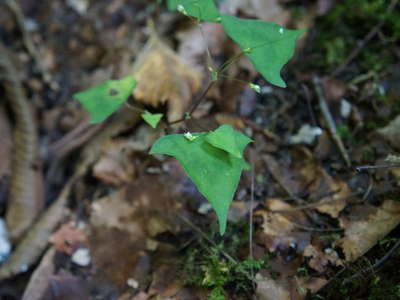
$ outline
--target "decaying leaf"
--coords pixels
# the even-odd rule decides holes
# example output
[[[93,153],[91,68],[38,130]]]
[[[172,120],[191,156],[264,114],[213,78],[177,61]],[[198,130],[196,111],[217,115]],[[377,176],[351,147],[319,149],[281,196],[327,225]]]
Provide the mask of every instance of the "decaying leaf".
[[[280,278],[276,280],[266,277],[261,276],[261,274],[257,274],[256,277],[257,287],[256,294],[260,300],[289,300],[296,299],[300,300],[304,298],[300,296],[295,287],[296,286],[294,281],[287,278]]]
[[[398,116],[393,120],[385,127],[378,130],[378,133],[382,135],[389,143],[398,150],[400,150],[400,116]]]
[[[102,154],[100,158],[93,167],[93,175],[104,183],[117,186],[131,182],[133,180],[135,173],[135,168],[132,159],[133,150],[130,149],[128,140],[123,139],[112,139],[102,145]]]
[[[177,211],[178,203],[171,197],[171,190],[167,188],[169,178],[158,176],[144,176],[132,184],[124,187],[108,196],[101,198],[93,202],[90,221],[92,233],[89,237],[93,265],[102,270],[100,276],[104,275],[112,282],[121,287],[125,286],[129,278],[133,279],[138,282],[140,286],[146,286],[146,278],[141,278],[144,269],[149,268],[145,260],[144,266],[141,262],[141,258],[150,245],[153,251],[157,246],[157,242],[152,239],[157,235],[166,231],[175,232],[177,224],[175,215]]]
[[[309,244],[310,240],[311,234],[307,232],[302,232],[301,226],[310,226],[307,221],[304,212],[300,211],[288,212],[278,212],[280,211],[291,210],[292,206],[277,198],[270,198],[265,201],[265,204],[268,210],[263,210],[256,212],[256,215],[262,216],[264,221],[262,226],[263,230],[262,238],[263,242],[268,249],[273,252],[277,249],[283,249],[291,247],[292,245],[296,245],[296,249],[300,252],[304,251],[305,247]]]
[[[311,153],[305,147],[291,152],[291,156],[292,163],[288,165],[285,163],[281,164],[272,155],[264,155],[263,157],[269,170],[273,176],[286,191],[289,194],[295,196],[302,193],[306,193],[310,195],[310,201],[321,203],[315,207],[320,212],[326,213],[335,218],[336,218],[346,205],[350,190],[346,182],[339,178],[335,178],[329,175],[321,166]]]
[[[68,223],[61,226],[59,230],[52,235],[49,240],[52,244],[53,243],[57,251],[65,253],[69,255],[72,255],[79,245],[86,240],[84,229],[81,227],[77,227],[75,223],[71,221]]]
[[[339,257],[336,251],[335,252],[332,248],[328,248],[324,251],[315,246],[311,244],[306,247],[304,254],[305,257],[310,257],[310,260],[308,264],[311,268],[317,271],[321,274],[325,273],[329,264],[336,266],[343,266],[343,261]]]
[[[135,99],[145,104],[157,107],[167,102],[169,107],[168,116],[168,121],[173,121],[181,118],[190,102],[192,95],[199,89],[201,81],[201,74],[189,66],[166,44],[159,38],[157,34],[153,31],[148,42],[137,59],[133,67],[133,73],[138,82],[137,86],[133,94]]]
[[[345,236],[336,243],[344,250],[346,261],[353,261],[364,254],[381,239],[385,236],[400,223],[400,203],[392,200],[387,200],[378,208],[374,208],[362,206],[357,206],[349,213],[348,217],[339,217],[341,227],[345,229]],[[354,220],[355,216],[359,216],[358,220]]]

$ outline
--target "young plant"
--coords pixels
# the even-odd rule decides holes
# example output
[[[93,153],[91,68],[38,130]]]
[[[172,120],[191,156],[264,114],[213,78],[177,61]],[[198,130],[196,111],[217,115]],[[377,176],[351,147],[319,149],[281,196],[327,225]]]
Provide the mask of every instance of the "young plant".
[[[225,232],[229,207],[238,184],[242,171],[249,168],[243,157],[243,151],[251,139],[227,125],[222,125],[214,131],[166,135],[160,138],[151,148],[150,154],[165,154],[175,157],[181,164],[198,189],[208,200],[216,212],[219,223],[220,235]],[[255,67],[268,82],[279,87],[287,87],[280,74],[282,68],[293,55],[296,41],[305,30],[289,30],[279,25],[258,20],[251,20],[238,18],[220,13],[212,0],[168,0],[167,5],[170,10],[176,10],[185,15],[194,18],[199,22],[205,21],[221,23],[228,36],[240,45],[242,51],[236,58],[243,54],[248,57]],[[94,88],[73,95],[91,115],[91,123],[101,122],[114,112],[125,102],[136,86],[136,82],[133,77],[129,76],[120,80],[110,80]],[[142,117],[151,127],[155,128],[164,115],[143,112]],[[218,71],[209,66],[211,79],[210,86],[217,80],[220,75],[232,61],[228,61]],[[205,95],[202,95],[185,118],[189,118]],[[259,92],[261,87],[249,82],[249,87]],[[167,124],[178,123],[181,119]]]

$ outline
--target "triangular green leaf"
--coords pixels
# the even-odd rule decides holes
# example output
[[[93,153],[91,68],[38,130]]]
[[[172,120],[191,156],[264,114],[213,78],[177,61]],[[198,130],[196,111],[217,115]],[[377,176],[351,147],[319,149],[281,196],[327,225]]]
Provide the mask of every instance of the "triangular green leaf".
[[[203,21],[216,22],[220,22],[221,18],[220,14],[213,0],[168,0],[168,9],[173,10],[177,10],[183,13]]]
[[[73,97],[80,102],[85,109],[90,113],[90,123],[97,123],[102,121],[114,112],[128,99],[136,85],[136,80],[131,76],[129,76],[119,80],[109,80],[93,88],[74,94]]]
[[[156,128],[159,122],[163,116],[163,114],[151,114],[151,113],[146,111],[146,112],[141,114],[141,116],[145,122],[151,126],[152,128]]]
[[[213,131],[206,135],[206,141],[215,147],[223,150],[230,153],[238,158],[243,158],[243,151],[249,142],[253,141],[250,138],[240,132],[235,130],[229,125],[221,125],[217,130]]]
[[[175,157],[183,166],[188,176],[195,184],[200,192],[206,197],[213,207],[216,212],[219,222],[220,231],[221,235],[225,233],[228,212],[230,204],[238,184],[240,177],[242,171],[246,165],[245,161],[234,156],[227,152],[213,146],[206,141],[206,133],[194,133],[190,135],[176,134],[165,136],[157,140],[150,151],[151,154],[165,154]]]
[[[286,83],[283,80],[280,75],[281,68],[287,63],[294,53],[296,41],[305,30],[292,30],[286,29],[276,24],[258,20],[242,19],[226,15],[221,15],[223,27],[229,36],[240,45],[246,56],[248,56],[255,67],[263,76],[269,82],[280,87],[286,87]]]

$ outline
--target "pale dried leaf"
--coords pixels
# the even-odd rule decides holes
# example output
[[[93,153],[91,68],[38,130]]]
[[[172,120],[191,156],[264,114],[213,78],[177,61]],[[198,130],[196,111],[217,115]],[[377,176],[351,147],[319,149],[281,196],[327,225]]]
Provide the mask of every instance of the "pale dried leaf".
[[[182,117],[190,102],[192,95],[199,89],[201,82],[201,73],[190,67],[167,45],[153,32],[150,38],[137,59],[133,67],[133,74],[138,82],[133,94],[135,99],[145,104],[157,107],[167,102],[169,107],[168,116],[168,121],[174,121]]]
[[[376,131],[383,136],[389,143],[398,150],[400,150],[400,115],[393,120],[385,127],[377,130],[379,131]]]
[[[75,222],[71,221],[71,222],[65,224],[60,227],[57,232],[56,232],[50,236],[49,241],[53,243],[57,251],[65,253],[69,255],[72,255],[79,245],[85,241],[86,239],[84,228],[78,227],[76,226]]]
[[[346,182],[343,181],[337,178],[330,177],[324,170],[322,174],[329,187],[329,190],[333,192],[332,196],[323,197],[320,201],[322,203],[327,203],[317,206],[316,209],[320,212],[329,214],[332,218],[337,218],[340,212],[344,209],[347,204],[347,200],[346,200],[349,196],[351,192]]]
[[[300,295],[296,288],[296,282],[288,278],[282,277],[276,280],[267,277],[263,277],[261,274],[257,274],[255,280],[256,278],[257,285],[256,294],[259,300],[300,300],[305,298],[301,295]]]
[[[314,277],[299,277],[301,278],[296,277],[298,286],[300,290],[306,291],[308,290],[314,293],[318,292],[328,281],[327,279]]]
[[[266,206],[268,210],[261,210],[256,212],[256,215],[262,216],[264,221],[262,225],[263,231],[263,241],[266,247],[272,252],[279,248],[279,249],[283,249],[291,247],[291,245],[296,245],[298,251],[302,252],[309,243],[310,241],[310,234],[307,232],[301,232],[301,226],[310,226],[307,221],[304,212],[297,210],[299,211],[287,212],[294,207],[277,198],[270,198],[266,200]],[[280,211],[287,211],[285,212],[278,212]]]
[[[380,240],[385,236],[400,223],[400,203],[392,200],[386,200],[380,208],[375,208],[363,218],[358,220],[354,220],[350,217],[353,215],[361,215],[365,208],[359,206],[354,208],[349,214],[349,217],[341,217],[340,219],[341,227],[345,229],[345,236],[336,243],[342,248],[345,255],[346,261],[353,261],[364,254]]]
[[[135,171],[133,160],[133,152],[129,145],[129,141],[125,139],[113,139],[102,145],[102,153],[100,158],[93,167],[93,176],[107,184],[118,186],[131,182],[134,179]]]
[[[313,269],[321,273],[325,273],[329,264],[336,266],[343,266],[343,261],[339,257],[336,251],[332,249],[328,249],[328,251],[323,251],[315,246],[310,244],[306,248],[303,254],[306,257],[310,257],[308,265]]]

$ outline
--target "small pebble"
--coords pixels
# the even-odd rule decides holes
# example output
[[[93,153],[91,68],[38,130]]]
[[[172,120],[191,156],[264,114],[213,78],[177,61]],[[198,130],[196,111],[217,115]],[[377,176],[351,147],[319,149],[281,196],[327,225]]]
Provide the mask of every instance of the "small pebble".
[[[73,254],[71,258],[71,261],[76,264],[80,266],[85,267],[89,265],[91,261],[91,258],[89,249],[85,248],[78,248]]]

